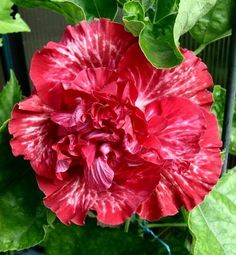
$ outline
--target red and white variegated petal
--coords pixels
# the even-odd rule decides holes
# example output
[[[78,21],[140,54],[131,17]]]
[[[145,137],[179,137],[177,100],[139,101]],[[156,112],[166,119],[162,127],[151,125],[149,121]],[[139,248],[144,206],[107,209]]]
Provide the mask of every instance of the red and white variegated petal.
[[[107,68],[101,67],[103,68],[91,68],[85,69],[78,73],[77,77],[76,78],[73,82],[74,83],[66,84],[66,82],[63,86],[65,89],[69,89],[78,90],[83,92],[92,94],[92,93],[96,91],[100,91],[109,95],[117,95],[117,80],[118,78],[116,72]]]
[[[137,88],[139,95],[135,103],[140,109],[144,109],[146,105],[158,99],[159,100],[165,97],[172,96],[185,97],[200,105],[206,106],[208,109],[212,102],[212,95],[206,89],[212,86],[213,84],[212,78],[207,69],[206,65],[190,51],[183,49],[181,50],[185,58],[183,62],[179,65],[170,69],[156,69],[147,60],[137,44],[130,47],[125,56],[120,63],[119,69],[120,71],[120,76],[124,79],[129,79]]]
[[[13,153],[16,156],[20,155],[24,155],[24,158],[31,161],[31,165],[38,174],[45,176],[51,175],[54,169],[56,161],[56,157],[55,153],[52,149],[51,146],[54,142],[56,138],[57,127],[54,123],[50,121],[50,115],[51,109],[46,106],[42,103],[40,99],[36,94],[16,105],[12,112],[12,116],[9,125],[9,132],[13,135],[13,139],[10,141]]]
[[[51,120],[59,125],[64,126],[62,127],[68,128],[73,127],[80,124],[85,125],[86,125],[83,120],[83,117],[86,111],[86,106],[83,101],[81,101],[74,110],[66,112],[57,112],[55,111],[51,113]]]
[[[65,224],[71,224],[72,222],[76,224],[82,225],[88,212],[96,201],[97,197],[97,193],[96,190],[88,189],[83,180],[79,176],[71,178],[67,180],[60,181],[55,179],[52,182],[48,179],[42,178],[38,175],[37,179],[39,186],[43,192],[47,195],[44,200],[44,204],[49,208],[56,213],[57,217]]]
[[[193,157],[200,149],[199,140],[206,127],[206,121],[199,106],[184,98],[172,97],[168,97],[159,101],[153,102],[146,107],[146,116],[148,123],[149,136],[144,140],[143,145],[147,148],[155,148],[164,159],[181,159],[185,160]]]
[[[36,52],[32,60],[30,74],[32,80],[38,94],[45,101],[44,95],[52,90],[54,94],[58,88],[60,90],[61,83],[68,83],[72,82],[80,71],[89,68],[107,67],[112,70],[116,69],[121,58],[132,44],[138,40],[127,32],[121,24],[105,19],[100,19],[92,21],[90,24],[84,21],[75,26],[68,26],[61,41],[58,43],[50,42],[40,51]]]
[[[217,122],[214,115],[202,109],[205,119],[206,117],[207,129],[200,139],[201,150],[187,162],[183,162],[175,160],[163,166],[163,168],[160,181],[155,190],[148,200],[147,200],[139,207],[138,212],[141,217],[151,221],[167,216],[176,214],[181,206],[184,206],[188,211],[203,201],[204,197],[206,196],[216,183],[220,175],[222,163],[220,152],[221,142],[219,138],[219,132]]]
[[[153,164],[145,163],[134,166],[129,166],[123,162],[119,168],[114,170],[115,175],[112,185],[109,189],[101,191],[91,188],[85,183],[85,179],[79,176],[74,176],[67,180],[65,179],[62,181],[54,179],[48,179],[37,176],[39,186],[46,195],[44,202],[46,206],[53,210],[61,221],[66,224],[75,223],[80,225],[84,224],[84,220],[89,210],[95,210],[97,213],[97,219],[104,224],[114,225],[123,223],[128,218],[129,218],[142,202],[148,198],[156,186],[159,180],[159,167]]]
[[[68,26],[62,39],[61,42],[63,44],[69,49],[71,55],[79,61],[78,64],[82,69],[86,68],[107,67],[111,69],[116,69],[120,60],[123,56],[129,47],[138,40],[125,30],[123,25],[119,23],[113,22],[107,19],[98,19],[100,20],[95,20],[89,24],[85,21],[82,21],[79,25],[75,26]]]
[[[106,190],[110,188],[112,184],[114,176],[114,172],[112,168],[109,165],[105,156],[100,156],[93,161],[93,163],[87,166],[84,171],[85,177],[85,181],[88,186],[90,189],[94,189],[98,191],[101,191]]]
[[[159,182],[160,170],[159,166],[151,163],[145,162],[138,160],[136,156],[131,156],[125,158],[118,169],[116,169],[113,184],[110,189],[105,192],[101,192],[99,195],[99,199],[97,203],[93,205],[93,209],[97,211],[97,218],[100,222],[113,225],[122,223],[133,214],[141,203],[147,199],[150,195],[156,186],[155,183],[157,184]]]

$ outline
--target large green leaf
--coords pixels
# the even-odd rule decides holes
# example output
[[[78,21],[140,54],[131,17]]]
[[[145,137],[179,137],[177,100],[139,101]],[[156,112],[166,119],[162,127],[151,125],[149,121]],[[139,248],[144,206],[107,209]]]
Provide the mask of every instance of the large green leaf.
[[[214,102],[211,109],[215,114],[218,120],[218,121],[221,133],[222,131],[223,122],[224,116],[224,111],[226,96],[226,90],[220,86],[215,84],[213,92]],[[236,105],[235,103],[234,110],[233,121],[230,138],[231,142],[230,143],[230,147],[229,149],[231,154],[236,155]]]
[[[210,43],[217,40],[227,36],[230,35],[231,23],[231,21],[233,13],[233,6],[235,1],[233,0],[217,0],[216,4],[214,6],[208,13],[198,20],[198,21],[195,25],[190,32],[192,37],[200,44],[203,46],[205,46]]]
[[[85,14],[82,8],[75,2],[77,1],[69,0],[62,1],[46,0],[23,0],[25,1],[17,0],[12,0],[15,4],[21,7],[30,8],[32,8],[39,7],[48,9],[58,13],[64,16],[67,22],[74,24],[84,19],[85,19]]]
[[[37,7],[46,8],[58,13],[64,16],[66,20],[70,23],[75,24],[84,19],[90,20],[96,17],[104,17],[108,18],[113,19],[116,14],[117,10],[117,5],[115,0],[23,0],[25,1],[17,0],[13,0],[16,5],[28,8],[33,8]]]
[[[12,11],[11,6],[12,8],[13,4],[10,0],[1,0],[0,5],[0,34],[3,34],[17,32],[25,32],[23,31],[29,32],[30,30],[30,29],[27,25],[21,18],[19,14],[17,13],[14,18],[11,15]]]
[[[153,1],[143,3],[143,6],[138,0],[133,0],[125,3],[123,8],[124,14],[123,20],[127,30],[128,30],[136,36],[139,36],[139,43],[142,50],[149,61],[156,67],[165,68],[174,66],[182,62],[183,58],[174,40],[174,27],[175,21],[177,14],[177,5],[175,4],[175,0],[168,1],[167,3],[171,2],[171,4],[166,5],[166,2],[163,6],[164,1],[158,1],[158,5]],[[151,9],[154,14],[150,15],[149,9]],[[173,4],[176,7],[173,11]]]
[[[189,31],[201,17],[207,13],[215,4],[216,0],[170,0],[148,1],[143,1],[131,0],[133,1],[126,2],[123,7],[124,13],[123,21],[127,29],[135,35],[139,37],[139,43],[142,50],[147,58],[155,67],[164,68],[169,68],[177,65],[181,63],[183,59],[183,57],[179,50],[179,39],[181,35]],[[140,5],[142,1],[144,5]]]
[[[12,156],[9,144],[9,135],[7,131],[7,125],[5,124],[0,130],[0,146],[1,150],[0,161],[0,228],[1,232],[0,239],[0,251],[15,250],[19,250],[31,247],[41,242],[45,236],[45,232],[48,228],[47,223],[47,210],[42,204],[42,195],[37,186],[33,172],[28,163],[21,158],[16,158]]]
[[[176,43],[178,41],[180,36],[185,33],[189,31],[196,23],[196,22],[210,10],[213,8],[217,0],[180,0],[178,11],[178,13],[175,24],[174,31],[174,35]]]
[[[7,120],[10,118],[10,114],[12,109],[14,105],[22,99],[22,94],[17,80],[12,70],[10,73],[10,79],[9,81],[0,93],[0,126]]]
[[[19,157],[17,158],[12,155],[9,143],[10,137],[7,130],[7,124],[13,105],[19,101],[22,97],[19,85],[12,71],[11,74],[11,79],[0,94],[0,146],[1,150],[0,157],[0,229],[1,233],[0,238],[0,251],[14,250],[18,250],[30,247],[36,245],[44,239],[45,233],[48,227],[46,225],[47,223],[46,210],[42,203],[42,195],[37,186],[33,172],[28,162]]]
[[[236,238],[235,240],[236,232],[236,184],[236,172],[232,170],[221,178],[218,183],[208,196],[207,196],[202,204],[198,206],[189,213],[188,222],[189,228],[193,236],[193,242],[192,251],[194,255],[236,255]]]
[[[169,68],[177,65],[181,63],[183,59],[183,57],[178,48],[175,42],[174,37],[173,30],[176,17],[176,13],[169,15],[159,21],[158,23],[154,24],[148,23],[142,31],[141,31],[139,39],[139,43],[144,53],[147,58],[155,67],[162,68]]]
[[[157,242],[148,240],[144,240],[140,237],[133,233],[124,233],[123,227],[119,228],[104,228],[97,226],[92,220],[88,220],[85,226],[66,226],[59,223],[55,224],[55,229],[49,232],[48,236],[44,244],[45,248],[45,255],[59,255],[57,254],[70,255],[86,254],[113,255],[134,254],[141,255],[148,254],[150,255],[159,254],[157,250],[161,248],[161,245]]]

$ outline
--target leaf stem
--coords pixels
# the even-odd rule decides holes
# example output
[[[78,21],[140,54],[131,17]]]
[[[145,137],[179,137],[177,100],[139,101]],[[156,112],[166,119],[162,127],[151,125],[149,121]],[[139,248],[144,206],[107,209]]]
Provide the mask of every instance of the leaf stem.
[[[155,3],[155,11],[153,21],[152,23],[156,23],[155,22],[157,18],[158,9],[157,11],[158,7],[157,9],[158,6],[158,1],[156,0]]]
[[[187,224],[185,223],[158,223],[160,224],[156,223],[152,223],[154,224],[148,224],[147,227],[150,228],[154,228],[169,227],[187,227]]]
[[[202,44],[194,51],[195,55],[197,55],[201,53],[202,50],[203,52],[204,48],[205,50],[206,44]]]
[[[124,232],[127,233],[128,233],[131,220],[131,218],[127,220],[126,220],[124,228]]]

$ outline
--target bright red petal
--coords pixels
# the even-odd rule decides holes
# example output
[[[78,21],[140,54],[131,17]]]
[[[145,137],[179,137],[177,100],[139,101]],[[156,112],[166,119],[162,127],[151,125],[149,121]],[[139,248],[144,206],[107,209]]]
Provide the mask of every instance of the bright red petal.
[[[75,79],[80,71],[89,68],[105,67],[111,69],[116,69],[121,58],[127,50],[137,39],[129,33],[125,31],[123,26],[118,23],[112,22],[106,19],[101,19],[92,21],[90,24],[83,20],[79,25],[73,26],[68,26],[61,41],[58,43],[50,42],[40,51],[35,54],[32,60],[30,74],[35,87],[39,96],[44,100],[50,101],[50,93],[57,93],[56,91],[61,89],[61,83],[70,83]]]
[[[50,121],[50,115],[51,109],[44,105],[36,94],[16,105],[12,113],[12,117],[9,123],[9,132],[13,135],[13,139],[11,141],[11,145],[14,156],[24,155],[25,159],[30,160],[33,168],[39,174],[43,176],[47,176],[51,174],[50,170],[55,169],[55,152],[51,148],[55,138],[55,134],[57,129],[54,123]]]
[[[195,103],[209,107],[212,101],[211,93],[205,90],[214,84],[205,64],[189,50],[182,50],[185,60],[179,66],[166,70],[154,68],[147,60],[137,44],[134,44],[127,52],[120,64],[120,75],[125,79],[129,79],[137,88],[139,92],[139,96],[135,103],[140,109],[144,109],[146,105],[158,99],[159,100],[165,97],[171,96],[184,97],[191,99]]]
[[[176,214],[181,206],[184,206],[188,211],[203,201],[204,197],[206,196],[216,183],[220,175],[222,163],[220,152],[221,142],[219,138],[218,125],[215,116],[203,110],[203,114],[206,120],[207,128],[200,141],[201,150],[193,158],[188,161],[180,161],[176,160],[172,162],[167,163],[163,168],[160,181],[155,190],[152,194],[149,199],[144,202],[138,211],[139,215],[143,218],[152,221],[167,216]]]
[[[189,100],[184,98],[168,97],[158,101],[154,102],[146,106],[146,117],[148,121],[149,135],[143,143],[146,148],[155,148],[164,159],[185,159],[192,158],[200,149],[199,140],[205,129],[205,120],[200,107],[196,105]]]
[[[92,164],[85,169],[85,181],[90,189],[94,189],[98,191],[101,191],[106,190],[111,187],[113,180],[114,176],[114,172],[107,162],[107,160],[103,157],[99,157],[94,160]]]
[[[77,76],[73,83],[68,84],[64,84],[63,88],[68,89],[72,89],[81,91],[87,93],[91,93],[95,91],[104,91],[104,93],[117,95],[117,80],[118,78],[116,72],[107,68],[90,68],[88,69],[82,70]],[[108,90],[105,88],[110,88],[110,90],[106,91]]]
[[[133,167],[123,163],[120,169],[116,169],[113,183],[109,189],[101,191],[89,187],[85,184],[84,179],[77,176],[70,179],[61,181],[53,179],[52,180],[40,177],[40,176],[37,177],[39,185],[42,190],[47,196],[45,199],[45,205],[54,211],[62,222],[66,224],[74,223],[79,224],[84,224],[84,220],[89,210],[95,210],[97,213],[97,217],[100,222],[111,225],[120,224],[124,222],[151,193],[157,185],[159,178],[159,167],[152,164],[146,163]]]

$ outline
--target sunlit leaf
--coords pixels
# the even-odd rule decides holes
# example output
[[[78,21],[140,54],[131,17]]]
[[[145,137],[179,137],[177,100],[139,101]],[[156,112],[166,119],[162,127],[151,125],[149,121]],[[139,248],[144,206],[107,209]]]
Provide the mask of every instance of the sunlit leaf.
[[[200,44],[205,46],[210,43],[212,42],[230,35],[231,31],[231,23],[233,12],[234,0],[217,0],[215,5],[214,6],[207,14],[200,18],[190,32],[192,37]]]
[[[169,68],[178,65],[183,61],[183,57],[179,50],[179,40],[180,36],[189,31],[201,17],[207,13],[215,4],[216,0],[170,0],[148,1],[141,1],[133,0],[125,3],[123,7],[124,12],[124,16],[123,20],[127,30],[128,30],[136,36],[139,36],[139,43],[143,52],[147,58],[155,67],[162,68]]]
[[[10,79],[7,83],[6,86],[4,86],[2,91],[0,91],[0,126],[7,120],[10,118],[11,111],[14,105],[22,99],[22,94],[20,88],[20,86],[17,80],[13,71],[11,71],[10,74]]]
[[[9,0],[1,0],[0,7],[0,34],[3,34],[17,32],[29,32],[30,30],[30,29],[26,23],[24,22],[20,16],[21,15],[17,13],[14,18],[11,16],[13,3]]]
[[[198,206],[189,213],[189,217],[188,222],[189,228],[192,233],[194,241],[192,247],[192,253],[195,255],[227,255],[225,254],[236,255],[236,238],[235,240],[236,230],[235,226],[236,224],[236,173],[234,169],[221,178],[218,183],[208,196],[207,196],[202,204]]]
[[[23,0],[25,1],[17,0],[13,0],[15,4],[22,7],[31,8],[39,7],[48,9],[58,13],[64,16],[67,22],[74,24],[78,23],[80,21],[85,19],[90,20],[96,17],[104,17],[108,18],[113,19],[116,14],[117,10],[117,5],[115,0],[58,0]]]

